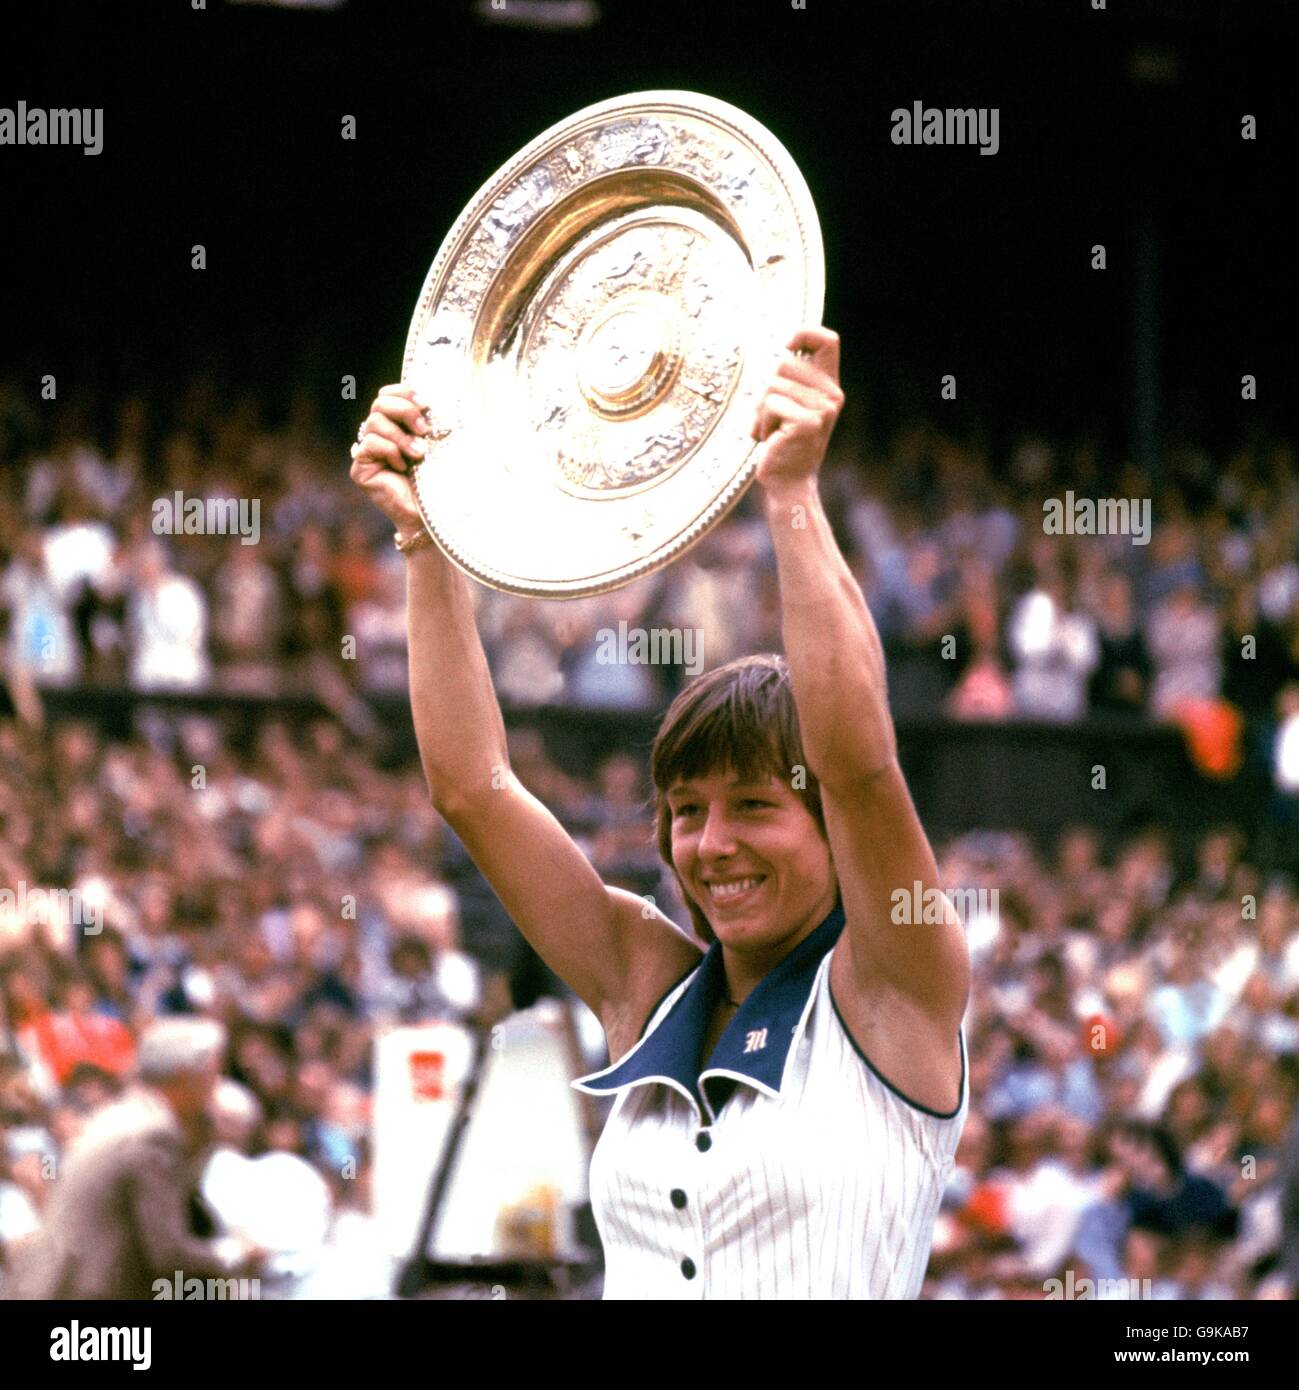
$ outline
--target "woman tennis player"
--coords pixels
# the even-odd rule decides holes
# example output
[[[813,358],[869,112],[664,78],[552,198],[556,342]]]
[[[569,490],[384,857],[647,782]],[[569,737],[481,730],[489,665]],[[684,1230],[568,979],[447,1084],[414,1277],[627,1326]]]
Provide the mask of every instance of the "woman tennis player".
[[[837,335],[814,326],[795,334],[756,415],[757,479],[777,558],[785,656],[749,656],[697,677],[674,699],[654,742],[650,771],[657,795],[658,841],[706,951],[644,899],[604,883],[555,818],[509,771],[505,731],[474,620],[470,583],[425,536],[407,473],[429,428],[418,398],[404,385],[381,390],[353,448],[352,477],[397,526],[397,546],[408,551],[409,668],[414,724],[432,797],[532,946],[602,1021],[612,1065],[573,1084],[616,1099],[591,1163],[591,1196],[606,1255],[605,1298],[915,1298],[924,1279],[936,1213],[969,1105],[962,1019],[970,982],[963,926],[938,887],[936,863],[898,764],[880,641],[861,593],[836,545],[818,494],[818,471],[842,404]],[[898,901],[942,903],[941,921],[899,921]]]

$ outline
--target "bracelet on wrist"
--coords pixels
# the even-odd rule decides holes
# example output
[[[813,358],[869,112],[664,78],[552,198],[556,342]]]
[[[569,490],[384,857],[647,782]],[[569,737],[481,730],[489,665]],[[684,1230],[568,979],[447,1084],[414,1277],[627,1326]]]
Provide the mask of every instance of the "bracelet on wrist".
[[[394,533],[394,544],[397,551],[403,554],[408,554],[433,543],[431,535],[425,528],[421,527],[416,531],[405,533],[398,531]]]

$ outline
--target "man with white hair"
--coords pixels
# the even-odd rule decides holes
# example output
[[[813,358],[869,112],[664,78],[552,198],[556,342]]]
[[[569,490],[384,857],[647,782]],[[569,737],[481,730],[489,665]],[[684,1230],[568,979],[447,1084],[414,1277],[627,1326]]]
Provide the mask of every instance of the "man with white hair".
[[[243,1277],[261,1253],[244,1241],[199,1239],[189,1228],[189,1202],[208,1131],[208,1111],[226,1042],[225,1030],[212,1020],[168,1017],[149,1026],[139,1040],[135,1084],[120,1098],[95,1113],[69,1148],[46,1214],[45,1229],[25,1252],[7,1296],[42,1299],[150,1299],[159,1279],[172,1286],[174,1279]]]

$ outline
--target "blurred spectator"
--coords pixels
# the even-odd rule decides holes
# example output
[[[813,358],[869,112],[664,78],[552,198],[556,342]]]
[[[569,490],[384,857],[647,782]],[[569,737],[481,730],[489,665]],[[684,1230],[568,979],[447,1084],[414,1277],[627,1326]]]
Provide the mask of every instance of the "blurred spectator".
[[[1031,719],[1070,720],[1079,718],[1086,709],[1087,680],[1100,658],[1094,623],[1085,614],[1070,610],[1063,578],[1050,574],[1020,600],[1010,619],[1008,638],[1016,663],[1013,681],[1019,713]]]
[[[223,1033],[216,1025],[192,1020],[167,1020],[152,1027],[141,1040],[139,1085],[123,1098],[97,1111],[72,1146],[39,1235],[26,1247],[11,1292],[28,1298],[150,1298],[156,1278],[170,1281],[177,1270],[187,1277],[224,1277],[243,1271],[261,1255],[247,1243],[215,1244],[189,1233],[189,1197],[196,1179],[191,1164],[203,1142],[203,1121],[217,1076]]]
[[[408,685],[407,656],[405,561],[394,552],[385,564],[375,564],[360,595],[347,610],[345,619],[356,646],[355,655],[357,677],[362,690],[373,693],[404,693]]]
[[[135,585],[127,602],[127,621],[130,638],[129,682],[138,690],[203,689],[211,677],[206,649],[207,603],[200,586],[189,577],[171,570],[164,547],[156,542],[143,542],[135,554]]]
[[[1235,1216],[1220,1188],[1207,1179],[1187,1172],[1172,1140],[1164,1130],[1124,1121],[1113,1126],[1108,1137],[1109,1168],[1103,1172],[1100,1190],[1104,1195],[1083,1210],[1078,1229],[1078,1253],[1095,1279],[1113,1280],[1127,1277],[1134,1253],[1127,1244],[1132,1229],[1142,1229],[1163,1237],[1179,1237],[1190,1232],[1223,1235],[1234,1230]]]
[[[1259,538],[1258,559],[1260,573],[1258,588],[1259,608],[1265,619],[1274,624],[1284,624],[1299,611],[1299,515],[1292,506],[1274,518],[1271,527]]]
[[[1280,1209],[1283,1226],[1283,1237],[1280,1255],[1280,1266],[1288,1282],[1292,1296],[1299,1293],[1299,1113],[1292,1118],[1286,1138],[1281,1164],[1280,1185]]]
[[[1096,616],[1099,642],[1099,660],[1090,680],[1089,707],[1098,712],[1141,715],[1146,709],[1151,664],[1134,608],[1130,581],[1123,573],[1111,570],[1102,583],[1100,608]]]
[[[1182,582],[1153,612],[1148,623],[1147,637],[1155,668],[1152,696],[1152,712],[1161,717],[1169,717],[1178,701],[1187,698],[1209,699],[1217,694],[1221,678],[1219,620],[1213,609],[1202,600],[1196,586]]]
[[[1276,694],[1293,670],[1282,632],[1272,623],[1263,618],[1259,610],[1257,588],[1251,584],[1240,584],[1233,593],[1228,605],[1223,639],[1222,666],[1224,672],[1223,695],[1235,704],[1251,719],[1268,718]]]
[[[439,952],[436,961],[428,942],[418,936],[405,936],[396,941],[389,952],[386,971],[373,988],[368,1000],[372,1015],[377,1021],[397,1023],[417,1023],[442,1018],[456,1018],[471,1010],[478,999],[481,986],[471,961],[457,953]]]
[[[38,1158],[43,1158],[44,1150],[40,1132],[0,1126],[0,1288],[3,1288],[3,1272],[18,1262],[24,1250],[41,1229],[39,1209],[22,1185],[14,1177],[15,1169],[24,1157],[34,1154]]]
[[[213,577],[214,610],[213,643],[224,686],[231,691],[265,694],[275,693],[280,675],[285,612],[278,574],[262,557],[259,546],[234,544]]]
[[[567,604],[556,622],[555,633],[566,647],[564,695],[570,702],[585,708],[651,709],[659,702],[664,689],[661,669],[649,661],[630,661],[631,642],[638,631],[647,635],[654,624],[653,601],[656,590],[642,582],[626,586],[605,598]],[[619,640],[626,624],[626,641]]]
[[[642,786],[642,770],[636,760],[628,754],[618,753],[604,760],[596,771],[599,789],[592,808],[592,817],[598,827],[591,856],[598,870],[607,878],[630,872],[656,873],[658,863],[652,812]]]
[[[41,1008],[16,1029],[17,1040],[34,1065],[58,1087],[64,1086],[78,1065],[87,1064],[113,1076],[125,1076],[134,1062],[134,1043],[129,1029],[120,1020],[96,1011],[94,989],[86,979],[73,978],[63,987],[63,1007],[56,1012]]]
[[[704,669],[713,669],[752,649],[752,580],[769,545],[765,524],[750,516],[736,514],[702,540],[667,571],[665,607],[675,620],[667,626],[690,627],[705,634]]]
[[[46,554],[39,531],[27,531],[21,537],[17,551],[0,576],[0,597],[8,611],[8,635],[6,663],[11,672],[29,672],[50,685],[67,685],[81,673],[81,654],[62,590],[50,574]]]
[[[1277,696],[1279,722],[1275,742],[1274,776],[1277,789],[1284,797],[1299,798],[1299,683],[1291,682]]]
[[[344,612],[342,595],[335,577],[335,566],[330,551],[329,532],[320,520],[311,519],[298,530],[287,568],[288,608],[293,618],[288,630],[288,654],[302,672],[310,673],[322,658],[332,664],[340,661]]]
[[[1014,713],[1015,701],[1009,678],[1002,665],[998,629],[998,600],[995,571],[985,563],[971,560],[962,567],[959,599],[961,614],[958,643],[972,650],[964,668],[958,666],[957,682],[947,699],[947,711],[957,719],[995,719],[1008,717]]]
[[[484,643],[493,655],[492,666],[495,687],[502,706],[525,706],[542,705],[558,701],[564,689],[564,676],[560,668],[562,645],[540,611],[540,606],[512,602],[509,596],[497,594],[479,601],[484,616],[480,621]]]
[[[985,639],[977,643],[972,658],[948,698],[946,709],[957,720],[1004,719],[1015,713],[1015,697],[1009,680],[1002,666],[995,641]]]

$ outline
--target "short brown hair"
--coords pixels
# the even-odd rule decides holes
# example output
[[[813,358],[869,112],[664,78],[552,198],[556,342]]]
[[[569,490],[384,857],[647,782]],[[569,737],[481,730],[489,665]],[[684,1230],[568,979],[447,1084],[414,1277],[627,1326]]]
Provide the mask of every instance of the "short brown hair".
[[[805,786],[793,788],[825,836],[825,828],[818,780],[807,767],[787,662],[782,655],[771,653],[743,656],[695,678],[673,700],[656,735],[650,757],[651,778],[655,788],[657,848],[662,859],[675,875],[696,932],[703,941],[711,944],[716,938],[673,867],[671,852],[671,818],[666,793],[675,783],[729,769],[745,780],[769,774],[782,781],[792,778],[795,769],[803,769]]]

